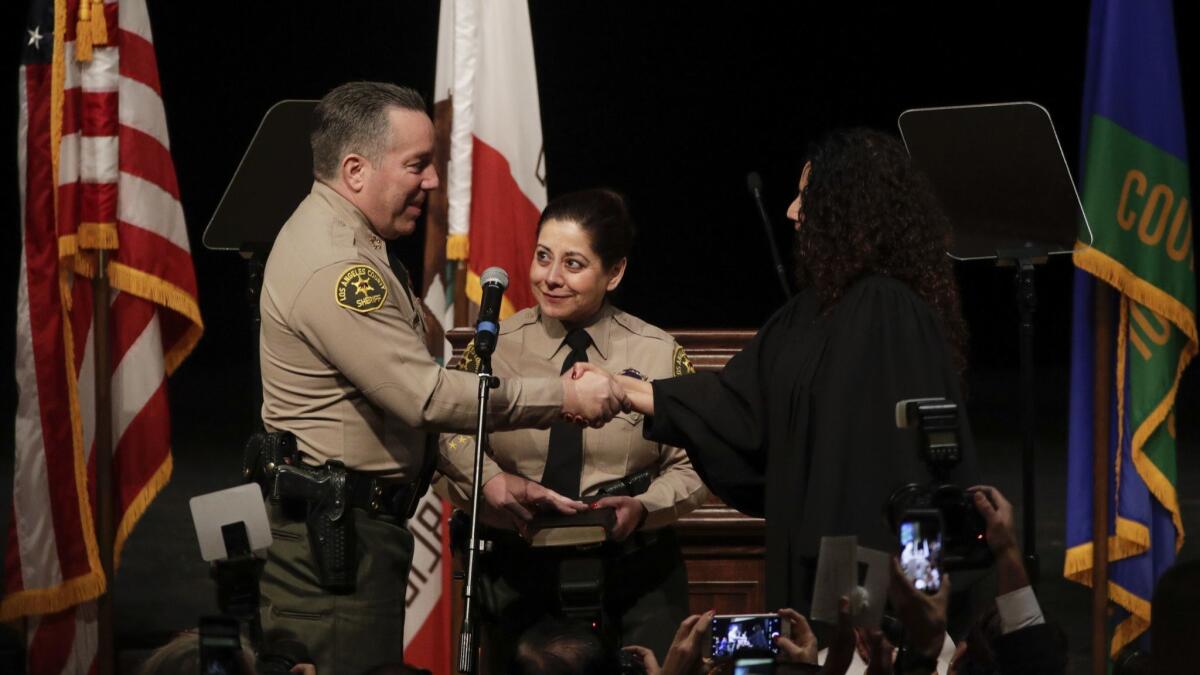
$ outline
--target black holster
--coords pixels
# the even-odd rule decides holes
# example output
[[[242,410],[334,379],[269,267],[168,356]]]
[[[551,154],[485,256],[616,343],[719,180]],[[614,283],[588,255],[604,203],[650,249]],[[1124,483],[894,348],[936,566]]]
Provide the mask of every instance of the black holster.
[[[258,467],[258,472],[247,472],[247,478],[256,478],[271,501],[280,504],[284,512],[303,513],[308,532],[308,543],[320,585],[327,591],[338,593],[354,592],[354,579],[358,576],[358,539],[355,535],[353,513],[348,502],[346,485],[348,473],[341,461],[330,460],[321,468],[309,468],[298,460],[283,461],[280,455],[272,454],[276,448],[294,447],[295,438],[288,434],[263,434],[247,443],[247,466]],[[251,444],[260,448],[257,462],[251,459]]]
[[[306,519],[308,537],[322,587],[332,592],[354,592],[357,568],[356,531],[353,512],[346,502],[346,469],[340,462],[330,461],[325,465],[332,486],[315,502],[310,502]]]

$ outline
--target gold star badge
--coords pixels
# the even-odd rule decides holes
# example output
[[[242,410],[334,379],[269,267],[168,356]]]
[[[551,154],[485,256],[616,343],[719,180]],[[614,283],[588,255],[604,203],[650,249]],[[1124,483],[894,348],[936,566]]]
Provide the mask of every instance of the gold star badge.
[[[382,276],[370,265],[356,265],[345,270],[339,278],[335,288],[335,302],[347,309],[361,313],[367,313],[381,308],[388,294],[388,288]]]

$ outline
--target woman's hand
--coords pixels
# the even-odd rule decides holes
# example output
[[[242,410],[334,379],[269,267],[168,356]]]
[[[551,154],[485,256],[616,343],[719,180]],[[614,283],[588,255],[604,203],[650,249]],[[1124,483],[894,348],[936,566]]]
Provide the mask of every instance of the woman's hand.
[[[781,635],[776,641],[780,651],[781,659],[791,662],[811,664],[818,664],[818,644],[817,639],[806,619],[793,609],[787,608],[778,610],[778,615],[788,620],[790,625],[790,635]]]
[[[500,523],[508,529],[516,529],[524,535],[527,530],[527,523],[533,516],[533,510],[551,510],[570,515],[588,508],[584,503],[570,499],[523,477],[508,473],[500,473],[485,483],[481,491],[486,505],[484,520],[492,524]]]
[[[644,520],[646,513],[644,505],[638,500],[632,497],[620,496],[603,497],[590,505],[592,509],[598,508],[611,507],[615,509],[616,515],[616,523],[610,534],[610,538],[615,541],[623,541],[639,527]]]
[[[650,416],[654,415],[654,404],[652,383],[624,375],[617,375],[616,379],[626,393],[634,411]]]
[[[632,645],[621,648],[622,650],[631,654],[640,661],[645,671],[646,675],[660,675],[661,668],[653,651],[643,646]]]
[[[693,675],[700,672],[709,629],[715,610],[711,610],[701,615],[692,615],[682,622],[670,647],[661,670],[662,675]]]

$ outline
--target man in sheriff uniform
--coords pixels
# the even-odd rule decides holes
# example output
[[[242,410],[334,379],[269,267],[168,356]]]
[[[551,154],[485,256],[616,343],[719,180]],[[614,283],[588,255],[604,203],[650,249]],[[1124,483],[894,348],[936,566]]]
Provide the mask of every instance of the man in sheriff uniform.
[[[405,523],[412,506],[424,491],[437,454],[433,431],[472,431],[477,415],[477,376],[443,369],[433,360],[424,342],[425,323],[405,270],[386,243],[411,234],[438,177],[433,166],[434,130],[420,95],[409,89],[382,83],[354,82],[333,89],[316,107],[311,139],[316,183],[278,234],[266,266],[261,299],[261,356],[264,427],[296,443],[295,466],[284,469],[269,461],[263,479],[271,495],[268,506],[274,538],[262,578],[262,619],[265,633],[306,643],[322,675],[354,675],[381,663],[402,661],[406,582],[414,545]],[[594,373],[584,377],[507,378],[491,395],[490,420],[495,428],[546,427],[562,414],[599,423],[619,413],[628,400],[610,378]],[[525,515],[536,506],[571,512],[584,506],[516,476],[504,475],[484,492],[488,507]],[[462,457],[444,466],[466,465]]]

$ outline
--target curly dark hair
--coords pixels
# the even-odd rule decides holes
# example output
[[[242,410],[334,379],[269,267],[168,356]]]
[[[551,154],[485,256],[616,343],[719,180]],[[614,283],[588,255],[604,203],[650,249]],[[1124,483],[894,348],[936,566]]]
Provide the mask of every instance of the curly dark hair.
[[[801,287],[813,288],[826,312],[834,306],[848,287],[860,279],[875,273],[904,282],[933,308],[940,319],[960,376],[966,367],[965,348],[967,334],[950,259],[943,253],[950,236],[950,224],[924,175],[912,163],[904,146],[895,137],[875,130],[858,128],[833,132],[814,145],[807,156],[812,166],[807,185],[801,194],[802,220],[795,239],[796,276]]]

